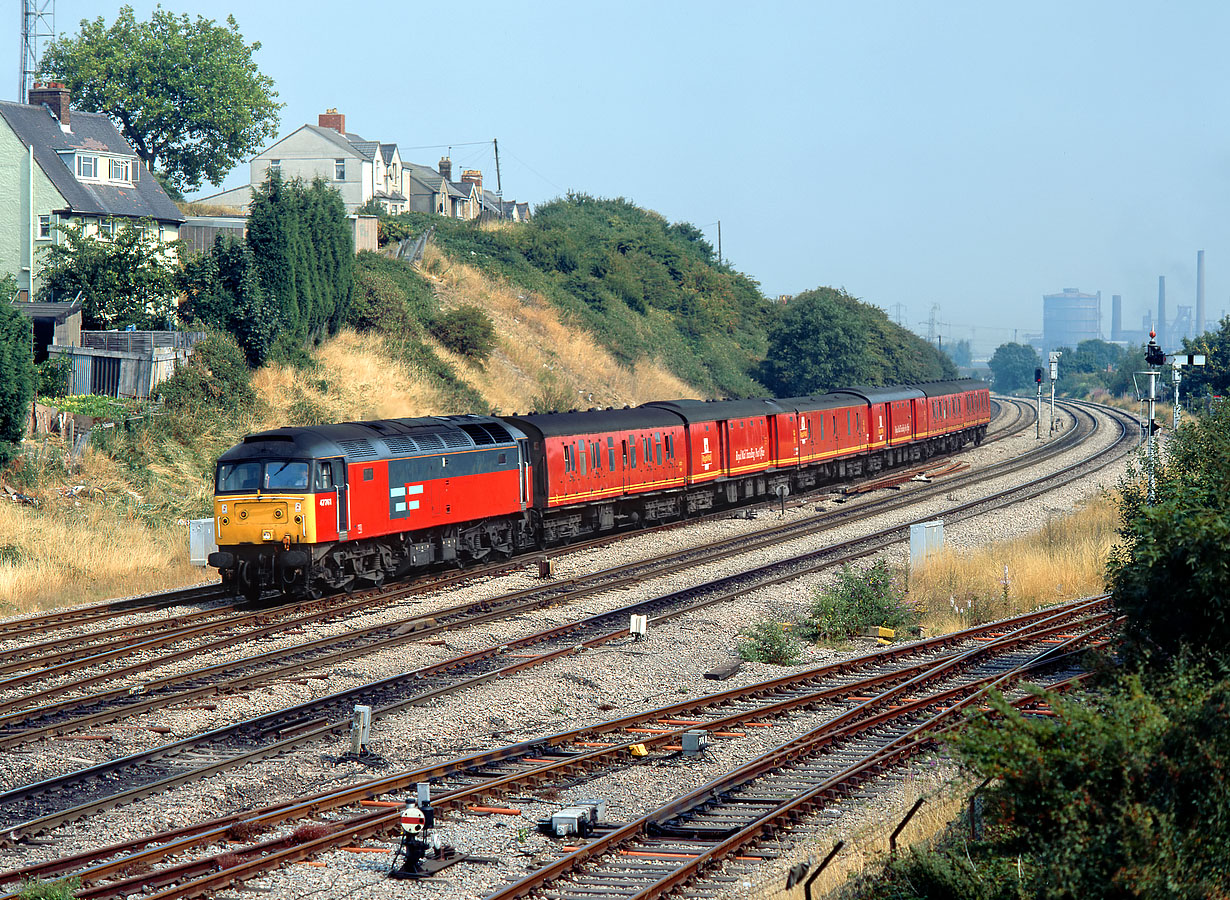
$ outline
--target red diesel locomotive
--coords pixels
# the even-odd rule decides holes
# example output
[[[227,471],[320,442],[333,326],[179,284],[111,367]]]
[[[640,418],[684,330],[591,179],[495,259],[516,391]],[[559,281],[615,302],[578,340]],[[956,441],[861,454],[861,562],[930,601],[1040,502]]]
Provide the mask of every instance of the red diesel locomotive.
[[[989,391],[981,382],[966,379],[896,387],[849,387],[817,396],[782,399],[656,401],[632,408],[505,416],[451,416],[397,419],[275,430],[248,436],[219,459],[216,476],[215,533],[219,550],[208,559],[235,590],[255,599],[265,590],[312,594],[383,582],[431,565],[498,558],[620,528],[683,517],[768,496],[783,496],[981,443],[990,419]]]

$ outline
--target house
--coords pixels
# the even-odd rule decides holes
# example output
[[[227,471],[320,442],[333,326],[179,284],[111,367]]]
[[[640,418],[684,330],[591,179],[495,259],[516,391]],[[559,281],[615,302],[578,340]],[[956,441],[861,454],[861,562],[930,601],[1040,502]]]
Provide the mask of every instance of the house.
[[[468,220],[478,218],[485,210],[481,171],[466,169],[458,183],[452,180],[452,161],[446,156],[440,160],[438,169],[404,160],[397,144],[371,141],[346,131],[345,116],[333,108],[319,115],[317,125],[305,124],[258,154],[250,162],[249,184],[200,199],[202,203],[226,205],[249,211],[255,187],[265,182],[271,171],[279,171],[284,178],[308,181],[321,177],[338,191],[350,215],[374,201],[391,215],[413,210]]]
[[[120,222],[143,223],[163,241],[174,241],[184,217],[107,116],[71,109],[68,89],[57,83],[36,83],[28,94],[29,104],[0,101],[0,230],[0,272],[17,275],[18,301],[31,302],[39,292],[39,250],[63,239],[56,226],[66,223],[80,225],[90,234],[109,236]]]

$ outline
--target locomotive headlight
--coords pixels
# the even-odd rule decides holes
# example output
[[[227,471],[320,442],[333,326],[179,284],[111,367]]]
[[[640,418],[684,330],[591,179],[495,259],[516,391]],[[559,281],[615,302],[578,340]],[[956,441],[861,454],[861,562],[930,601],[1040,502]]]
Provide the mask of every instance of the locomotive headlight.
[[[267,530],[262,532],[262,539],[268,541],[273,540],[273,536],[272,531]]]

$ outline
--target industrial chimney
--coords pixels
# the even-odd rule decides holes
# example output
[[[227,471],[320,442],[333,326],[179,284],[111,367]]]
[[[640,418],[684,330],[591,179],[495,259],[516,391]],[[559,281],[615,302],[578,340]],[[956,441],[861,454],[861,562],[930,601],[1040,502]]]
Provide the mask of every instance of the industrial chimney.
[[[1197,255],[1196,307],[1195,312],[1196,319],[1194,325],[1195,337],[1203,334],[1205,329],[1204,250],[1198,250]]]
[[[1159,275],[1158,303],[1157,314],[1157,321],[1155,327],[1157,344],[1165,348],[1166,336],[1166,306],[1165,275]]]
[[[1122,304],[1121,295],[1112,295],[1111,341],[1116,342],[1122,340]]]

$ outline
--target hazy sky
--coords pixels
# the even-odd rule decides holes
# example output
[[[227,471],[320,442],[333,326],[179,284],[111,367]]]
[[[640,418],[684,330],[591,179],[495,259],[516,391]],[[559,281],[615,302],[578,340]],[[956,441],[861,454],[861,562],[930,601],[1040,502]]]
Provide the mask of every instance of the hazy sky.
[[[281,136],[337,106],[355,134],[400,145],[403,157],[434,165],[451,144],[454,169],[476,167],[494,188],[494,158],[489,141],[498,137],[504,196],[537,204],[572,190],[629,200],[702,228],[716,246],[720,219],[724,256],[774,296],[832,284],[881,307],[922,333],[934,303],[946,342],[972,336],[981,350],[1041,328],[1042,295],[1071,287],[1103,294],[1104,332],[1110,329],[1110,294],[1123,294],[1125,328],[1156,304],[1158,274],[1167,275],[1168,308],[1194,303],[1196,250],[1206,249],[1207,317],[1215,321],[1230,304],[1230,84],[1230,4],[1215,2],[780,2],[503,2],[346,4],[163,0],[166,9],[223,20],[232,11],[246,40],[262,42],[256,60],[283,100]],[[109,0],[56,0],[56,32],[76,33],[82,17],[114,19],[120,5]],[[8,48],[5,100],[16,93],[18,34]],[[5,0],[0,21],[20,22],[18,0]],[[226,188],[247,180],[246,164],[223,183]],[[146,19],[154,3],[134,2],[137,16]]]

